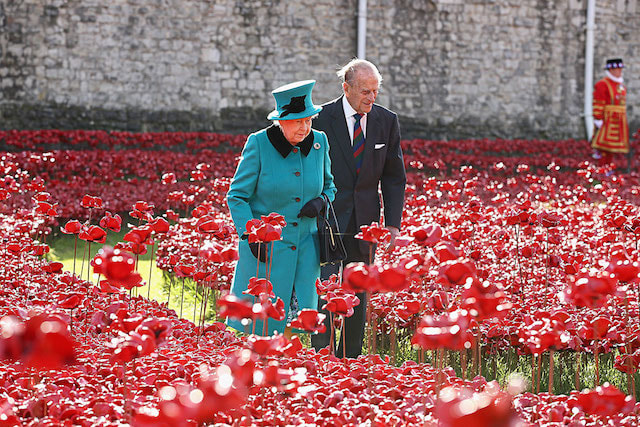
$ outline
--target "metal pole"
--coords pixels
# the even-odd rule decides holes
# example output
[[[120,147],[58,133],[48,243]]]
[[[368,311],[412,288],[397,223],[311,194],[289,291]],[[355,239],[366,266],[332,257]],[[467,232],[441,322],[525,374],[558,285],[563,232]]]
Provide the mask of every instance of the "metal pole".
[[[593,64],[595,17],[595,0],[588,0],[587,7],[586,30],[585,53],[584,110],[586,132],[588,141],[590,141],[593,135],[593,114],[592,110],[593,90]]]
[[[367,0],[358,0],[357,25],[357,57],[360,59],[365,59],[366,52],[366,35],[367,31],[366,27],[367,21]]]

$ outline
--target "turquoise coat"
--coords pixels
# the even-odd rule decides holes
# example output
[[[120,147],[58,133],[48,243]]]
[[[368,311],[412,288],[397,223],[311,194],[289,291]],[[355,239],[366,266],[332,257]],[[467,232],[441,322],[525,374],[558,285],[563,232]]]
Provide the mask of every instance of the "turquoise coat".
[[[294,148],[284,138],[279,128],[274,126],[249,135],[227,195],[227,201],[234,224],[239,236],[245,232],[245,226],[248,221],[275,212],[284,216],[287,224],[282,230],[282,240],[275,242],[270,281],[273,285],[275,295],[284,301],[285,313],[289,312],[290,301],[294,286],[300,310],[304,308],[317,309],[316,279],[320,276],[319,249],[316,218],[297,217],[302,205],[324,193],[333,201],[336,191],[331,170],[328,141],[325,133],[313,130],[308,137]],[[251,252],[247,240],[239,240],[239,257],[232,283],[231,292],[238,297],[254,298],[241,293],[247,289],[250,278],[256,276],[258,262]],[[286,318],[282,321],[268,320],[268,336],[275,330],[282,333],[286,325]],[[237,320],[229,319],[228,324],[237,330],[251,332],[252,325],[244,326]],[[260,262],[258,277],[265,277],[265,263]],[[254,333],[261,335],[263,327],[262,322],[258,320]]]

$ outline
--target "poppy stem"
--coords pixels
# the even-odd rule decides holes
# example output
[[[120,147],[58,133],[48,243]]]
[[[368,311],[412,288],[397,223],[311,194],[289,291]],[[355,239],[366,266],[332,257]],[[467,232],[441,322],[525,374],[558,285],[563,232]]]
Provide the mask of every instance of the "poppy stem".
[[[333,319],[333,313],[329,311],[330,332],[329,353],[333,355],[334,353],[335,355],[335,345],[334,341],[335,337],[335,327]]]
[[[542,366],[542,353],[541,353],[537,355],[537,359],[536,380],[536,394],[539,393],[540,387],[541,370]]]
[[[346,318],[343,314],[342,318],[342,322],[341,335],[343,347],[343,353],[342,358],[346,360],[346,324]]]
[[[74,241],[74,251],[73,270],[73,274],[75,277],[76,269],[76,265],[77,247],[77,243],[78,237],[76,233]]]
[[[532,353],[531,362],[531,392],[535,394],[536,378],[536,365],[535,363],[536,355]]]
[[[549,361],[549,381],[548,390],[549,394],[553,395],[554,375],[554,349],[550,350]]]
[[[204,327],[205,320],[204,317],[206,309],[207,301],[208,301],[210,288],[203,285],[203,295],[200,306],[198,321],[198,325]]]
[[[396,359],[397,341],[396,339],[397,337],[395,319],[391,319],[391,329],[390,344],[391,362],[392,366],[396,366]]]
[[[628,291],[626,291],[625,294],[626,317],[625,321],[626,327],[626,338],[625,349],[627,353],[632,354],[632,349],[629,340],[630,335],[629,324],[630,313]],[[635,387],[632,388],[632,377],[633,379],[631,359],[628,356],[627,361],[627,365],[628,369],[627,376],[627,387],[628,391],[627,394],[631,396],[632,392],[635,400]]]
[[[126,378],[127,372],[127,366],[126,362],[123,362],[123,379],[122,377],[123,385],[123,410],[125,415],[127,414],[128,408],[127,401],[128,403],[127,394],[127,383]]]
[[[370,292],[368,290],[366,293],[366,302],[365,313],[367,326],[366,328],[369,332],[367,342],[367,352],[369,356],[372,355],[372,351],[373,343],[372,345],[373,337],[372,318],[373,316],[371,304]]]
[[[194,309],[193,310],[193,320],[194,326],[196,323],[196,313],[198,298],[198,293],[199,285],[197,281],[195,283],[194,304],[193,302]]]
[[[90,268],[91,250],[91,243],[89,240],[88,245],[88,261],[87,268],[88,266],[87,273],[87,282],[91,281],[90,280]]]
[[[548,290],[549,278],[550,261],[549,246],[549,232],[547,228],[546,239],[546,266],[545,287],[545,291]],[[547,292],[545,292],[545,299],[548,297]]]
[[[204,291],[203,300],[201,304],[201,308],[200,312],[199,323],[198,321],[199,328],[197,336],[197,343],[199,343],[199,338],[203,335],[204,331],[205,319],[206,308],[209,295],[209,288],[205,288]]]
[[[575,381],[574,386],[575,384],[575,390],[579,390],[580,388],[580,379],[581,359],[581,354],[583,354],[579,351],[577,351],[575,355]]]
[[[155,241],[152,245],[151,254],[150,265],[149,270],[148,289],[147,299],[150,300],[150,293],[151,285],[152,271],[154,258],[155,252],[154,253],[155,245]]]
[[[169,308],[170,302],[171,293],[171,289],[174,283],[174,277],[175,276],[171,275],[169,281],[168,291],[167,304],[167,308]]]
[[[439,394],[442,384],[442,374],[444,362],[444,349],[440,349],[442,348],[436,350],[437,359],[436,362],[436,377],[437,375],[436,384],[436,394]]]
[[[83,253],[82,262],[81,267],[80,278],[82,278],[83,274],[85,260],[85,256],[87,251],[87,241],[85,240],[84,248]]]
[[[467,355],[467,351],[466,349],[462,349],[461,351],[460,349],[460,359],[461,375],[463,380],[467,379],[466,378],[466,371],[467,365],[466,361]]]
[[[473,335],[473,339],[472,356],[473,361],[472,365],[472,369],[474,376],[477,375],[478,369],[478,347],[477,343],[478,339],[474,331]]]
[[[274,246],[274,242],[271,242],[271,249],[269,253],[269,245],[267,242],[267,252],[269,264],[268,274],[267,276],[267,280],[270,280],[271,271],[272,271],[273,258]]]
[[[478,358],[478,375],[482,377],[482,353],[481,334],[479,328],[477,330],[477,337],[478,335],[477,342],[478,350],[477,354]]]
[[[183,275],[182,280],[181,298],[180,309],[180,316],[178,317],[182,318],[183,308],[184,295],[185,279]]]
[[[516,224],[516,259],[519,271],[520,282],[520,286],[523,286],[524,282],[523,280],[522,269],[522,265],[520,260],[519,239],[519,224]]]
[[[260,262],[259,255],[261,251],[261,242],[258,242],[258,256],[256,262],[257,262],[256,273],[255,277],[258,278],[259,278],[259,266]]]
[[[372,346],[370,354],[375,354],[377,351],[377,338],[378,318],[376,314],[372,312],[371,317],[371,324],[372,322],[371,329],[371,336]]]
[[[596,374],[595,382],[596,380],[595,386],[599,386],[600,384],[599,362],[599,351],[598,342],[597,338],[594,342],[594,350],[595,370],[595,376]]]

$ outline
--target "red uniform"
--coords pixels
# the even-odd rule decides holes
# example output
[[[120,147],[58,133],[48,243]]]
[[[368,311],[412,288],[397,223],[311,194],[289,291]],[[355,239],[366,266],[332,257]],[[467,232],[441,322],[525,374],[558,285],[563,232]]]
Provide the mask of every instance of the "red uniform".
[[[629,132],[626,111],[626,88],[622,83],[618,83],[606,76],[595,84],[593,99],[593,116],[594,120],[602,120],[602,126],[596,131],[591,143],[592,147],[605,152],[614,153],[628,153],[629,149]]]

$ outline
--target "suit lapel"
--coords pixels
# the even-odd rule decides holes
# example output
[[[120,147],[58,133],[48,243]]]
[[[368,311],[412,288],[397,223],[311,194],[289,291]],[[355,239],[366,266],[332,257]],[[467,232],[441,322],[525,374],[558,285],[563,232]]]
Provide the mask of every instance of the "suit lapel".
[[[342,106],[342,96],[332,106],[331,114],[332,118],[331,125],[336,138],[334,139],[339,147],[344,157],[344,162],[348,167],[355,180],[356,176],[356,173],[354,157],[348,130],[346,120]]]

